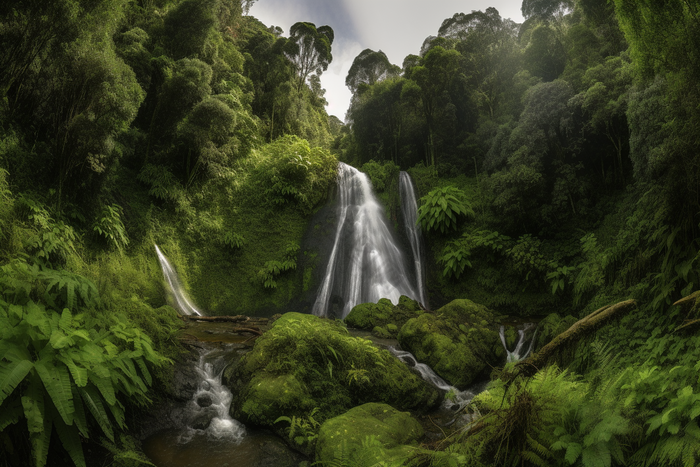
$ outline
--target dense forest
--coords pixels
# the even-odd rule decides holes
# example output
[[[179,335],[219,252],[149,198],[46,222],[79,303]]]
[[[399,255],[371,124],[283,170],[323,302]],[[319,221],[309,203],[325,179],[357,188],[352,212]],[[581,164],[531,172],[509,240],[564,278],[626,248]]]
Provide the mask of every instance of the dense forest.
[[[365,50],[356,57],[345,82],[354,94],[344,122],[328,114],[320,77],[332,61],[333,27],[300,21],[286,33],[247,14],[254,0],[9,0],[0,5],[0,465],[149,465],[132,428],[153,403],[168,397],[174,362],[185,352],[176,335],[184,324],[167,300],[154,243],[169,256],[194,300],[212,315],[256,315],[309,310],[297,297],[315,293],[314,271],[324,260],[305,248],[309,222],[332,197],[339,160],[368,174],[391,219],[396,221],[398,171],[408,171],[417,185],[420,220],[428,248],[428,296],[434,310],[455,299],[468,299],[513,318],[540,321],[540,345],[595,310],[634,297],[637,306],[608,325],[587,333],[537,372],[525,373],[511,364],[493,369],[490,386],[465,409],[477,421],[440,441],[378,462],[342,457],[318,465],[512,466],[700,465],[700,342],[694,292],[700,288],[700,8],[699,0],[523,0],[523,25],[501,17],[496,8],[455,14],[398,66],[381,51]],[[345,378],[359,385],[367,375],[353,365]],[[318,437],[319,423],[306,426],[305,448]],[[374,438],[362,446],[384,454]]]

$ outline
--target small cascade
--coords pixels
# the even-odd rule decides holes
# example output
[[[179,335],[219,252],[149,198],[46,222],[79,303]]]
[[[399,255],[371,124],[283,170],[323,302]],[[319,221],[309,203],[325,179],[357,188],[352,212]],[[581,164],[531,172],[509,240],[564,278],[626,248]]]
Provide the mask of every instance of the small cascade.
[[[212,361],[213,351],[202,351],[195,370],[199,377],[199,381],[196,391],[184,410],[185,427],[178,438],[178,444],[187,444],[196,434],[205,435],[212,438],[236,442],[240,442],[244,437],[246,433],[244,425],[230,417],[229,412],[232,399],[232,395],[228,388],[221,383],[221,375],[223,368],[217,368],[224,360],[220,358]]]
[[[415,189],[411,178],[407,172],[401,170],[399,180],[399,188],[401,200],[401,206],[406,234],[410,243],[414,264],[416,280],[416,287],[418,295],[418,301],[426,308],[428,307],[427,298],[425,294],[425,262],[423,261],[422,240],[422,235],[420,226],[418,223],[418,207],[415,193]]]
[[[316,316],[328,316],[330,302],[338,303],[338,318],[344,318],[354,306],[361,303],[376,302],[381,298],[387,298],[397,305],[400,296],[405,295],[415,299],[419,297],[406,274],[405,260],[392,236],[381,206],[372,192],[371,184],[367,175],[348,165],[340,162],[338,180],[339,199],[338,208],[338,219],[333,247],[325,271],[325,275],[312,311]]]
[[[519,339],[513,351],[510,351],[507,346],[505,336],[505,327],[501,324],[499,332],[500,338],[507,355],[507,362],[517,362],[527,357],[531,352],[535,342],[537,331],[537,326],[533,323],[525,323],[518,331]]]
[[[187,296],[185,291],[180,282],[176,272],[165,256],[161,251],[158,246],[154,244],[165,279],[169,284],[175,307],[182,315],[196,315],[201,316],[204,314],[193,305]]]
[[[426,381],[439,389],[446,391],[453,396],[446,398],[441,407],[455,412],[459,411],[469,403],[478,392],[474,392],[469,390],[461,391],[446,382],[431,369],[428,365],[418,362],[413,354],[409,352],[395,349],[394,347],[388,347],[388,350],[401,361],[413,369]]]

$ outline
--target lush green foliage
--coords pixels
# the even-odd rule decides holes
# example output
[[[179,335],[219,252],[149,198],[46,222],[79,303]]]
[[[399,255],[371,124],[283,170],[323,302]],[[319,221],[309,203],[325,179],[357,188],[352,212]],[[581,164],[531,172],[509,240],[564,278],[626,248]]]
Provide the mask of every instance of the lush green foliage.
[[[41,466],[46,464],[51,434],[54,428],[70,457],[77,466],[85,465],[80,436],[89,437],[89,425],[97,425],[110,440],[114,440],[113,424],[124,429],[124,407],[118,397],[129,397],[132,403],[144,403],[148,401],[147,392],[152,380],[147,364],[160,365],[166,361],[152,348],[151,340],[140,330],[121,323],[107,328],[95,322],[86,323],[86,316],[74,315],[66,307],[60,314],[28,300],[25,305],[0,303],[0,321],[2,325],[0,352],[3,364],[0,376],[0,405],[3,415],[0,425],[3,429],[25,417],[32,448],[33,465]]]
[[[419,216],[418,220],[427,232],[434,231],[438,231],[443,234],[452,230],[456,230],[458,226],[458,220],[462,218],[473,218],[475,214],[471,207],[466,200],[464,193],[457,188],[449,185],[432,190],[425,196],[421,198],[421,204],[419,208]]]

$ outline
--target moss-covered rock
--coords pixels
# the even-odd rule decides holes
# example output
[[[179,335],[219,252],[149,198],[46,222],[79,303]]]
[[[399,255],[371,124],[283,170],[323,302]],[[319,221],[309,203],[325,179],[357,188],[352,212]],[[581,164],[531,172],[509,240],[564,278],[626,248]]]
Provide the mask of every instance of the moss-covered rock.
[[[418,360],[429,365],[436,373],[456,387],[462,389],[470,385],[492,365],[497,365],[502,362],[505,354],[498,335],[498,328],[494,314],[485,307],[466,299],[459,299],[451,302],[434,312],[426,313],[408,321],[401,329],[397,337],[402,348],[413,353]]]
[[[394,460],[408,457],[419,448],[415,444],[419,438],[423,436],[423,428],[409,413],[401,412],[386,404],[378,403],[366,403],[325,422],[321,427],[316,448],[316,461],[324,465],[332,465],[333,461],[343,461],[343,465],[352,465],[358,467],[369,467],[383,461],[389,464]]]
[[[354,307],[346,317],[344,321],[348,326],[359,329],[372,330],[373,334],[379,337],[389,337],[396,338],[400,329],[408,320],[416,317],[425,312],[417,301],[405,296],[401,296],[397,305],[393,305],[391,301],[385,298],[381,299],[376,303],[369,303],[359,304]]]
[[[341,322],[298,313],[286,313],[274,323],[273,327],[257,340],[252,350],[244,356],[236,366],[228,368],[224,374],[224,383],[230,387],[237,403],[232,405],[232,415],[244,423],[275,428],[278,432],[289,427],[292,421],[298,426],[304,426],[307,434],[299,438],[299,429],[293,437],[304,452],[313,447],[307,441],[313,439],[319,424],[358,405],[369,402],[383,402],[400,409],[430,409],[441,402],[440,392],[425,382],[386,350],[377,348],[367,339],[351,337]],[[275,423],[281,416],[286,417],[290,421]]]

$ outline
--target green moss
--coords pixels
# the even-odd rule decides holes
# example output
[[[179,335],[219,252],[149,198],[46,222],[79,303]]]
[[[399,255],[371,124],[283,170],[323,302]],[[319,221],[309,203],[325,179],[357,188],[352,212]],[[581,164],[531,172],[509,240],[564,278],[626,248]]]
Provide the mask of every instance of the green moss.
[[[498,365],[504,353],[499,339],[494,315],[485,307],[465,299],[459,299],[451,302],[433,313],[425,313],[407,322],[401,329],[398,336],[401,347],[413,353],[418,360],[427,364],[442,377],[452,384],[460,388],[464,388],[471,384],[489,368],[489,364]]]
[[[368,403],[361,406],[356,407],[341,415],[327,421],[321,427],[316,448],[316,461],[324,465],[331,465],[335,461],[344,461],[346,465],[352,465],[358,467],[369,467],[381,462],[389,463],[400,459],[404,459],[419,449],[416,445],[417,440],[424,435],[420,424],[408,413],[399,411],[386,404]]]
[[[234,398],[240,402],[232,406],[233,416],[242,421],[281,430],[284,426],[273,422],[280,416],[308,419],[313,415],[314,419],[321,422],[338,415],[359,404],[378,401],[390,404],[400,409],[427,409],[440,403],[440,393],[417,376],[405,365],[385,350],[375,347],[368,339],[350,337],[342,322],[319,318],[313,315],[296,313],[286,313],[276,321],[270,330],[258,338],[252,350],[244,356],[236,367],[229,367],[224,373],[224,381],[232,390]]]
[[[249,391],[240,410],[247,414],[248,422],[258,425],[272,426],[281,413],[288,413],[293,410],[310,411],[315,407],[314,400],[308,397],[308,391],[305,385],[297,380],[294,375],[288,374],[272,377],[262,375],[254,376],[249,385]]]
[[[346,324],[352,327],[360,329],[371,330],[378,337],[391,337],[396,338],[400,329],[408,320],[417,316],[424,312],[416,301],[401,295],[398,305],[393,305],[390,300],[383,298],[376,303],[366,303],[357,305],[353,308],[345,319]]]

